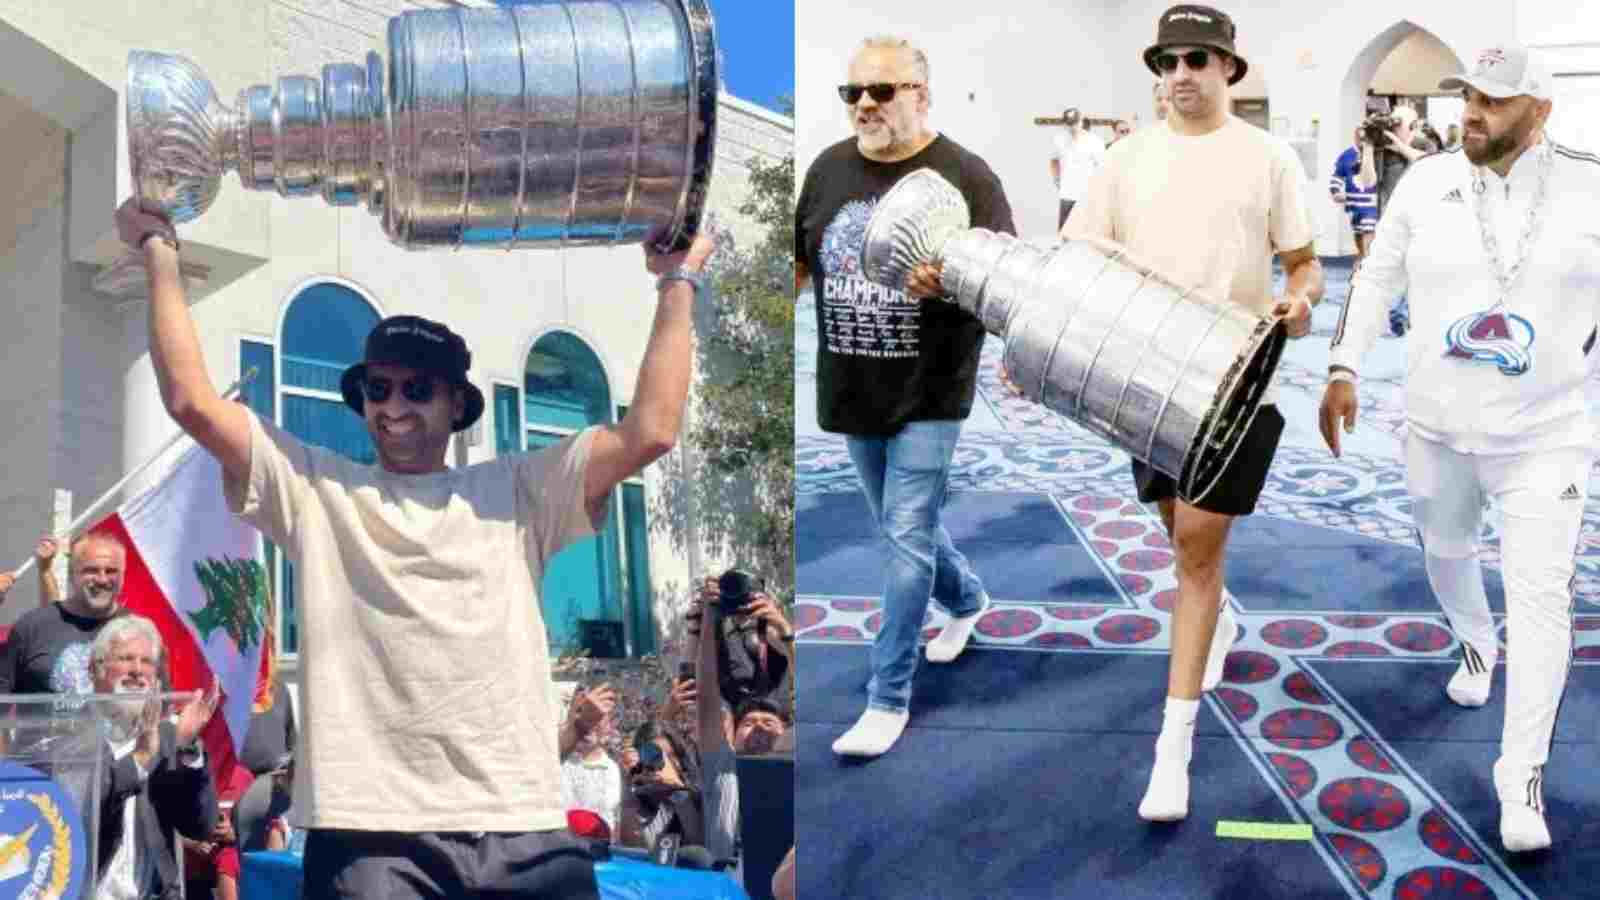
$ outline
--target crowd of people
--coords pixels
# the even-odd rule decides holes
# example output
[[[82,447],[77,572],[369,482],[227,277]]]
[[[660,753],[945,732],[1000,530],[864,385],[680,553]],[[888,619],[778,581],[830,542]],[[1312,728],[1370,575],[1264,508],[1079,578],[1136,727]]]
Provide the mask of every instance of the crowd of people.
[[[627,735],[617,735],[617,724],[623,717],[618,690],[606,681],[575,690],[561,732],[563,800],[589,836],[610,838],[617,846],[640,849],[658,861],[718,869],[742,880],[741,822],[736,757],[792,750],[793,630],[776,601],[747,573],[733,569],[718,577],[703,580],[684,617],[690,648],[652,714]]]

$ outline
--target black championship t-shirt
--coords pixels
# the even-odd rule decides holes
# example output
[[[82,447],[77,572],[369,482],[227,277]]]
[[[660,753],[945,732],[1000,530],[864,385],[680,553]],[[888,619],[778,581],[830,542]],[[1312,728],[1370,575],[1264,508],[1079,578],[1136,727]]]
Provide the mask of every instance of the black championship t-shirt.
[[[871,282],[860,270],[859,255],[867,224],[879,199],[902,177],[922,168],[931,168],[962,192],[970,209],[972,226],[1015,235],[1011,211],[997,175],[980,159],[941,134],[917,155],[895,163],[879,163],[861,156],[853,137],[834,145],[820,155],[807,172],[797,208],[797,258],[804,261],[813,281],[818,329],[817,388],[819,425],[825,431],[859,435],[889,436],[911,421],[966,419],[971,410],[984,331],[979,320],[944,300],[918,301],[899,286]]]
[[[15,624],[0,658],[0,693],[34,694],[39,693],[73,694],[94,692],[89,667],[91,645],[100,628],[113,618],[126,614],[121,606],[107,619],[86,618],[69,613],[60,602],[26,612]]]

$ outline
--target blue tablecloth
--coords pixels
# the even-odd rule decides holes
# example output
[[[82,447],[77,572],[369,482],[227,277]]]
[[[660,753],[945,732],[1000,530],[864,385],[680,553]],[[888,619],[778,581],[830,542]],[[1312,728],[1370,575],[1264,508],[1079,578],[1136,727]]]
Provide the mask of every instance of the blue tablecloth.
[[[616,857],[595,865],[602,900],[749,900],[734,878],[722,873],[671,868],[631,859]],[[300,897],[303,874],[301,856],[285,851],[259,851],[242,854],[240,895],[243,900],[296,900]]]

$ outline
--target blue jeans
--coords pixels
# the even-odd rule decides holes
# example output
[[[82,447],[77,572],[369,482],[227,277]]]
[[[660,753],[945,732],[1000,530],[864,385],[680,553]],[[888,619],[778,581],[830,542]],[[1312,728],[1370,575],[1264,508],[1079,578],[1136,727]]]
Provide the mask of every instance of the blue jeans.
[[[918,642],[930,599],[935,600],[953,616],[971,615],[981,608],[983,587],[968,561],[954,546],[939,517],[946,497],[949,471],[962,423],[958,420],[911,422],[893,437],[847,437],[847,443],[874,521],[889,550],[882,604],[883,621],[875,639],[872,655],[873,676],[868,690],[870,707],[896,712],[908,710],[918,658]]]

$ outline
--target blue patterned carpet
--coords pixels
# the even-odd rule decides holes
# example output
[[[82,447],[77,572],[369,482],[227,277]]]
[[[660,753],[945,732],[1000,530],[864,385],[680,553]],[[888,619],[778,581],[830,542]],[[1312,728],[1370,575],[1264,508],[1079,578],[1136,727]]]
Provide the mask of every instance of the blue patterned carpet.
[[[1148,827],[1135,816],[1160,718],[1174,579],[1171,551],[1153,511],[1137,504],[1126,455],[1044,408],[1010,396],[998,384],[999,341],[988,340],[980,373],[980,401],[958,448],[945,522],[996,600],[967,654],[953,666],[920,668],[909,732],[892,754],[865,764],[840,763],[828,749],[864,704],[868,645],[878,624],[883,559],[842,440],[815,428],[815,320],[808,296],[799,311],[796,552],[802,650],[797,816],[804,897],[1390,897],[1600,897],[1586,871],[1600,865],[1600,780],[1593,775],[1600,689],[1600,503],[1589,501],[1579,559],[1577,657],[1544,786],[1555,849],[1512,861],[1500,851],[1489,769],[1499,742],[1503,664],[1491,706],[1471,712],[1452,706],[1441,693],[1459,649],[1429,593],[1412,530],[1401,462],[1403,339],[1384,339],[1364,372],[1360,424],[1337,461],[1325,449],[1315,425],[1330,337],[1348,286],[1348,265],[1328,260],[1329,302],[1318,309],[1313,336],[1292,343],[1278,374],[1287,429],[1258,512],[1236,524],[1227,573],[1241,627],[1223,685],[1204,702],[1195,756],[1190,819],[1174,827]],[[1311,824],[1311,842],[1218,839],[1214,823],[1223,819]],[[1492,604],[1502,611],[1493,513],[1484,534]],[[944,624],[935,609],[927,633]]]

